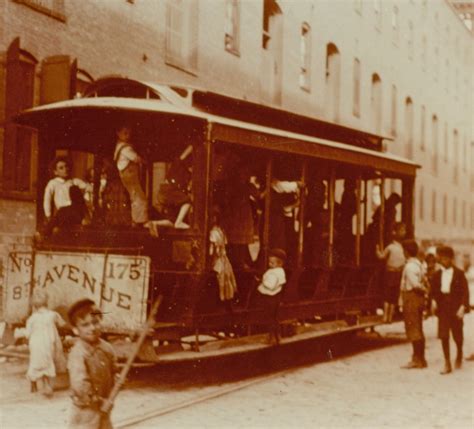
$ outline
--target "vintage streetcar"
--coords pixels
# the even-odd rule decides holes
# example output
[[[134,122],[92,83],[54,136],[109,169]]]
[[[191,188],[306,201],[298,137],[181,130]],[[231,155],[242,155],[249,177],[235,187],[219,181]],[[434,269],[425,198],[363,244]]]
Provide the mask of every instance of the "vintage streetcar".
[[[37,229],[32,252],[11,252],[8,259],[4,292],[5,320],[12,326],[23,323],[30,312],[30,297],[34,288],[45,288],[49,295],[50,307],[61,312],[80,297],[92,297],[102,310],[105,333],[115,339],[117,350],[123,350],[146,319],[150,306],[158,296],[164,297],[154,327],[140,356],[143,361],[162,362],[196,359],[287,345],[336,332],[349,332],[382,323],[377,311],[383,304],[383,288],[380,265],[375,258],[375,246],[387,244],[394,221],[404,221],[409,238],[414,236],[413,195],[417,164],[385,152],[386,137],[199,89],[145,83],[115,76],[93,82],[83,97],[45,105],[25,111],[14,120],[21,126],[37,130],[39,152],[37,211]],[[51,178],[51,162],[60,155],[71,161],[71,177],[83,179],[88,186],[82,190],[86,209],[79,224],[61,223],[48,229],[45,214],[45,186]],[[130,194],[124,191],[117,168],[116,133],[122,126],[130,129],[130,141],[142,159],[140,171],[141,185],[146,199],[147,223],[132,222]],[[254,305],[254,298],[272,248],[284,250],[286,280],[273,313]],[[217,225],[225,234],[227,254],[236,282],[228,289],[216,264],[215,243],[210,238]],[[277,326],[277,336],[267,335]]]

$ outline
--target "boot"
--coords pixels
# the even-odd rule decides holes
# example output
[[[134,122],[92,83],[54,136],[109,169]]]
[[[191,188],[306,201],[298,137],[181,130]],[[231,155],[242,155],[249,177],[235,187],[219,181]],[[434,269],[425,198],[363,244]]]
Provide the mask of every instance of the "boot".
[[[446,360],[444,368],[440,372],[441,375],[445,375],[451,373],[452,371],[451,362]]]
[[[443,375],[448,374],[452,372],[452,370],[450,358],[450,351],[449,338],[443,338],[441,339],[443,352],[445,359],[445,364],[444,369],[439,373]]]
[[[393,304],[388,304],[388,323],[392,323],[395,309],[395,305]]]
[[[37,385],[36,381],[32,381],[30,384],[30,392],[32,393],[36,393],[38,391],[37,386]]]
[[[422,367],[423,368],[427,368],[428,366],[425,356],[425,340],[423,337],[423,339],[419,341],[419,352],[420,360]]]
[[[390,304],[388,302],[384,302],[383,317],[383,323],[388,323],[389,312],[389,308]]]
[[[462,351],[459,351],[458,349],[458,351],[455,362],[455,369],[460,369],[462,367],[463,355]]]

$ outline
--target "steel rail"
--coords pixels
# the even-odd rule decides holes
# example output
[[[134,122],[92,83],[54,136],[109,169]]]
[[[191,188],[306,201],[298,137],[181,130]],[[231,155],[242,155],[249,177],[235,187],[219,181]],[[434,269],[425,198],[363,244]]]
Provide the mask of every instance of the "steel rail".
[[[114,428],[119,429],[132,427],[137,424],[145,421],[181,410],[210,400],[215,399],[246,388],[281,376],[294,370],[294,368],[274,373],[247,381],[240,382],[231,386],[228,386],[209,393],[179,402],[178,403],[155,409],[139,415],[126,418],[115,423]]]

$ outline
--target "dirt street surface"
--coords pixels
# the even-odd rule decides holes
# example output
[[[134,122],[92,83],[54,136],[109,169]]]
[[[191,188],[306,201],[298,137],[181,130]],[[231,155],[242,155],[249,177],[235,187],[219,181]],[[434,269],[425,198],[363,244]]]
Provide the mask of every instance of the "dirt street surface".
[[[298,355],[280,357],[272,355],[246,360],[218,362],[194,368],[169,367],[160,369],[137,370],[118,399],[112,417],[114,424],[120,426],[127,418],[144,414],[156,408],[163,408],[240,383],[242,379],[251,380],[262,378],[261,382],[223,396],[139,423],[133,427],[148,428],[353,428],[474,428],[474,362],[465,361],[463,367],[447,376],[438,375],[443,363],[441,347],[436,337],[436,320],[432,318],[425,322],[428,368],[423,370],[403,370],[398,368],[409,360],[411,353],[410,343],[402,342],[404,326],[400,323],[378,328],[383,337],[379,338],[373,334],[364,334],[348,342],[328,342],[320,346],[311,345],[308,350],[298,350]],[[29,394],[29,386],[24,377],[26,366],[25,361],[3,360],[0,366],[0,422],[2,428],[66,428],[69,404],[68,391],[58,391],[49,401],[38,394]],[[465,355],[474,353],[474,314],[465,318]],[[288,361],[298,362],[299,366],[288,370]]]

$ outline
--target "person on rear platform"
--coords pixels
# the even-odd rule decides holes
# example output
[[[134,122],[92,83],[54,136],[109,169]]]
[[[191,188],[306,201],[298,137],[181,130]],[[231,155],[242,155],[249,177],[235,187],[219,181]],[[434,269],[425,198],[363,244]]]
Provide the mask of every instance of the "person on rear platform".
[[[87,299],[82,299],[71,306],[68,311],[68,317],[74,333],[79,337],[70,352],[68,362],[71,389],[72,407],[68,428],[108,429],[112,427],[110,419],[111,404],[107,401],[114,384],[114,376],[117,371],[115,354],[111,344],[100,338],[102,314],[95,305],[94,301]]]
[[[130,197],[132,225],[136,227],[140,226],[145,227],[149,227],[148,206],[146,197],[140,182],[140,164],[145,163],[138,154],[130,141],[131,133],[131,129],[126,126],[122,126],[116,131],[117,139],[114,154],[114,160],[116,163],[123,186],[125,187]]]
[[[87,189],[87,184],[80,179],[70,177],[71,164],[68,158],[59,156],[55,158],[51,164],[51,171],[54,176],[48,183],[45,188],[43,200],[43,208],[46,222],[44,234],[47,236],[51,234],[55,228],[68,227],[79,224],[80,225],[85,215],[85,204],[83,196],[83,192]]]
[[[442,268],[434,274],[431,284],[431,294],[434,300],[434,311],[438,318],[438,336],[441,340],[443,352],[445,360],[445,365],[441,373],[442,375],[451,373],[452,369],[450,355],[450,331],[457,346],[457,354],[455,362],[455,369],[461,368],[463,357],[463,318],[465,313],[469,312],[469,292],[466,278],[464,272],[453,265],[454,257],[454,251],[451,247],[445,246],[437,248],[437,254]]]
[[[412,240],[404,240],[403,247],[407,261],[404,267],[400,286],[403,305],[403,311],[406,333],[408,340],[412,342],[413,349],[413,353],[411,361],[401,368],[406,369],[427,368],[427,363],[425,357],[425,338],[423,332],[423,314],[427,289],[424,282],[424,276],[422,262],[417,258],[418,248],[416,241]]]
[[[376,251],[376,255],[378,259],[385,260],[384,284],[385,288],[384,309],[384,314],[383,319],[384,323],[392,323],[395,308],[398,303],[400,292],[400,285],[403,268],[405,264],[405,259],[403,247],[401,243],[405,236],[406,232],[406,228],[404,223],[399,222],[395,224],[393,232],[393,241],[382,251],[377,244]]]

